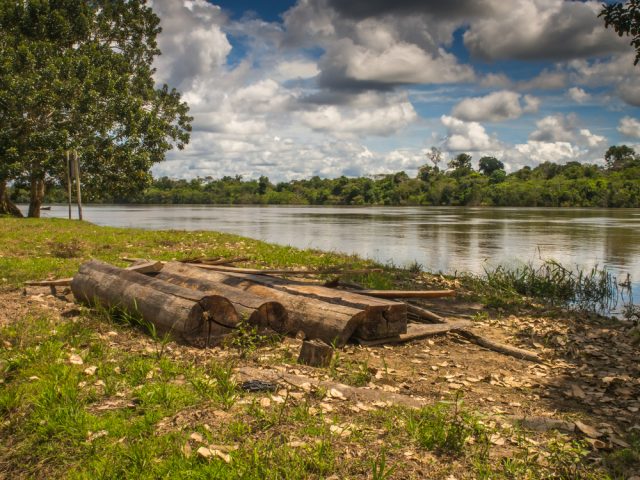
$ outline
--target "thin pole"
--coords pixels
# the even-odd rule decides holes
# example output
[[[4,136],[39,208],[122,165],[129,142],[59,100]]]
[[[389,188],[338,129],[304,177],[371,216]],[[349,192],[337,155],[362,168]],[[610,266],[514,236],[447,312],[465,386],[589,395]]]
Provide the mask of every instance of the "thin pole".
[[[74,168],[76,184],[77,201],[78,209],[79,220],[83,221],[82,206],[81,190],[80,173],[79,164],[77,150],[74,150]]]
[[[70,167],[71,169],[70,163],[70,159],[69,150],[66,150],[66,167],[65,171],[66,173],[67,189],[68,211],[68,215],[70,220],[72,217],[72,198],[71,200],[72,192],[71,178]]]

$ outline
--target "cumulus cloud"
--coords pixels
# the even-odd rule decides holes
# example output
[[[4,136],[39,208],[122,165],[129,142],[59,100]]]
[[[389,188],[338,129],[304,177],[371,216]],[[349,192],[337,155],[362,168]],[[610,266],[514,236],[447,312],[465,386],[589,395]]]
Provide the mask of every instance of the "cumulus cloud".
[[[477,122],[466,122],[450,116],[442,115],[441,120],[442,124],[447,128],[447,137],[445,143],[446,150],[455,151],[471,151],[494,150],[499,148],[499,142],[488,134],[483,126]]]
[[[519,118],[525,112],[533,112],[537,111],[539,104],[539,99],[529,95],[524,96],[524,107],[521,102],[522,95],[518,93],[504,90],[492,93],[482,97],[474,97],[463,100],[454,107],[452,111],[452,115],[457,118],[466,121],[487,121],[498,122],[506,120]]]
[[[536,122],[536,129],[530,134],[529,139],[533,141],[548,143],[573,142],[589,147],[594,147],[599,145],[606,141],[606,137],[592,133],[589,129],[583,128],[579,128],[579,124],[577,116],[573,114],[564,115],[558,114],[545,117]]]
[[[628,116],[624,116],[620,121],[617,130],[624,135],[630,137],[636,138],[640,138],[640,122],[638,119]]]
[[[493,15],[480,17],[472,22],[464,35],[464,43],[474,56],[487,60],[509,59],[530,60],[544,59],[563,60],[607,54],[629,50],[626,40],[618,38],[614,31],[605,29],[602,20],[596,17],[602,6],[597,1],[571,2],[560,0],[513,0],[494,7]]]
[[[406,98],[401,99],[396,96],[390,97],[383,102],[371,102],[371,94],[363,96],[362,100],[354,102],[360,105],[359,108],[331,105],[322,105],[314,109],[300,112],[298,116],[303,124],[317,131],[329,132],[339,136],[355,134],[366,135],[390,135],[405,127],[416,119],[417,115],[412,105]]]
[[[579,87],[571,87],[567,92],[568,96],[577,103],[584,103],[590,99],[592,96],[583,89]]]
[[[475,74],[471,66],[459,63],[458,59],[444,48],[451,40],[456,24],[452,22],[435,22],[431,17],[422,15],[370,18],[367,14],[362,18],[353,18],[341,14],[342,10],[332,8],[326,0],[302,0],[284,15],[285,35],[284,43],[289,46],[322,46],[324,53],[317,64],[321,72],[318,78],[320,85],[325,89],[360,91],[373,89],[388,90],[401,85],[468,82],[474,80]]]

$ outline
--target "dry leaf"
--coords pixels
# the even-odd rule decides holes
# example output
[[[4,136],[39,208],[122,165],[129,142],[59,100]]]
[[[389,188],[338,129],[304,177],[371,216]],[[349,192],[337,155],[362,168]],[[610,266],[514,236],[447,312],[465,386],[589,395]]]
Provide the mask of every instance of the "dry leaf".
[[[598,438],[604,435],[593,427],[586,424],[580,421],[575,421],[575,425],[577,429],[588,437],[593,438]]]
[[[89,366],[91,367],[87,367],[84,371],[84,374],[90,376],[94,375],[97,369],[97,366]]]
[[[75,354],[71,354],[69,358],[69,362],[72,364],[77,365],[81,365],[84,363],[82,359],[79,355]]]
[[[195,432],[190,435],[190,439],[195,441],[198,442],[202,443],[204,439],[203,440],[203,436],[199,433],[197,432]]]
[[[197,454],[204,458],[209,458],[214,454],[208,448],[204,447],[200,447],[197,451]]]

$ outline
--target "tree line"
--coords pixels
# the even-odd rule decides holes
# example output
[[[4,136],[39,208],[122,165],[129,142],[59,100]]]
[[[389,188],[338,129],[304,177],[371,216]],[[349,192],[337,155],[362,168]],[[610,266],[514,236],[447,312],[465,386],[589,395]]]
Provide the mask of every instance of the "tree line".
[[[509,174],[505,172],[503,163],[494,157],[481,157],[477,170],[472,167],[472,157],[465,153],[459,154],[446,165],[441,166],[441,153],[434,148],[428,156],[430,161],[419,169],[415,177],[411,177],[404,172],[355,178],[341,177],[332,179],[315,176],[309,179],[273,183],[265,176],[255,179],[244,179],[240,176],[227,176],[220,178],[171,179],[167,177],[154,179],[147,189],[125,195],[90,195],[89,200],[98,203],[181,204],[228,204],[297,205],[385,205],[558,207],[640,207],[640,156],[630,146],[611,146],[606,153],[604,166],[571,162],[564,164],[545,162],[533,168],[527,166]],[[46,199],[51,202],[66,202],[65,190],[53,185]],[[28,186],[17,184],[12,197],[17,201],[27,200]]]

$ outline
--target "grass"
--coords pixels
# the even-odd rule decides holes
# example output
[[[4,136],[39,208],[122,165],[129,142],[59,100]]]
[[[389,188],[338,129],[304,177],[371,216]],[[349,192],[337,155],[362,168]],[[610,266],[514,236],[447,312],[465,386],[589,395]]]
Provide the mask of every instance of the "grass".
[[[0,327],[0,474],[0,478],[60,478],[79,479],[158,478],[229,479],[422,478],[426,467],[431,478],[442,478],[463,472],[471,478],[622,478],[639,462],[637,443],[604,459],[606,469],[588,464],[583,445],[555,436],[533,450],[525,439],[509,452],[494,450],[487,439],[497,431],[455,398],[418,410],[385,407],[372,411],[351,411],[347,405],[334,404],[333,410],[325,410],[327,400],[322,392],[281,391],[274,393],[251,394],[240,391],[232,374],[235,365],[249,364],[274,349],[273,341],[244,325],[230,341],[229,348],[196,352],[175,346],[169,339],[121,312],[82,309],[80,316],[60,318],[37,309],[29,311],[18,321]],[[93,257],[124,266],[121,256],[169,259],[199,256],[249,257],[249,265],[282,267],[373,266],[370,262],[350,256],[271,245],[232,235],[209,232],[166,232],[98,227],[87,223],[64,220],[0,219],[0,290],[17,290],[24,280],[71,276],[83,260]],[[373,379],[368,363],[345,358],[338,350],[331,365],[324,373],[344,383],[362,387]],[[387,288],[408,284],[415,275],[423,275],[416,266],[413,272],[392,268],[350,279],[372,288]],[[408,451],[435,459],[427,467],[406,457]],[[197,453],[202,446],[221,453],[207,458]]]

